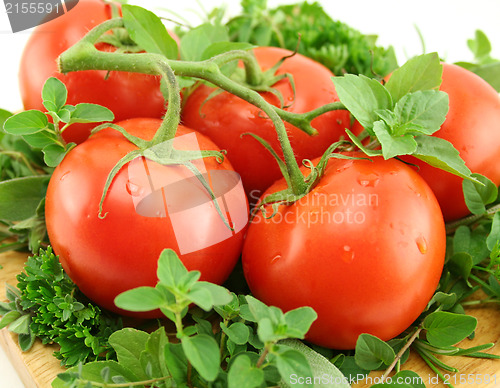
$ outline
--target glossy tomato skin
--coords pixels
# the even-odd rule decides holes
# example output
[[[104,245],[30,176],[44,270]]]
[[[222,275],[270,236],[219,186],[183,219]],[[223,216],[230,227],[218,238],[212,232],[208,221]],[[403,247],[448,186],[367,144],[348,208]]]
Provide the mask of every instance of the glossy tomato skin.
[[[241,175],[250,202],[255,204],[262,193],[276,180],[282,177],[276,162],[267,150],[251,136],[241,136],[246,133],[253,133],[263,138],[281,155],[281,148],[272,122],[264,115],[260,109],[231,94],[224,92],[212,98],[207,99],[214,89],[204,85],[197,88],[186,100],[182,116],[185,125],[195,128],[210,137],[220,148],[225,149],[236,170]],[[285,60],[276,74],[290,73],[293,77],[295,85],[295,98],[289,80],[283,80],[272,86],[282,94],[285,105],[292,104],[286,110],[292,112],[301,113],[309,111],[331,102],[339,101],[331,78],[333,75],[327,68],[316,62],[297,53]],[[304,158],[313,158],[322,154],[330,144],[338,140],[340,136],[345,135],[345,128],[349,128],[350,119],[347,111],[336,111],[324,114],[313,120],[312,125],[320,133],[316,136],[309,136],[295,127],[285,123],[294,152],[300,164]],[[282,58],[291,55],[290,51],[273,47],[261,47],[254,50],[256,58],[263,70],[269,69]],[[279,107],[279,99],[270,93],[261,93],[266,100]]]
[[[35,28],[24,49],[20,64],[19,76],[20,92],[25,110],[32,109],[44,110],[41,97],[41,90],[47,78],[54,76],[64,82],[68,90],[68,104],[74,105],[82,102],[103,105],[112,110],[117,121],[133,117],[149,117],[160,118],[165,110],[165,103],[160,88],[160,77],[135,73],[111,71],[113,72],[92,70],[68,73],[64,75],[58,72],[56,61],[60,54],[81,39],[90,29],[112,17],[112,6],[102,0],[80,0],[72,10],[61,16]],[[95,125],[89,124],[73,124],[64,134],[65,141],[79,143],[88,138],[90,131]],[[113,50],[111,46],[99,43],[98,48],[105,51]]]
[[[114,298],[123,291],[140,286],[154,286],[157,282],[156,270],[158,258],[164,248],[174,249],[188,269],[201,271],[201,279],[220,284],[227,278],[240,256],[248,212],[248,205],[241,183],[239,189],[227,194],[225,198],[228,207],[241,213],[239,220],[232,219],[238,226],[233,233],[229,232],[229,237],[217,243],[208,240],[217,233],[228,233],[228,229],[211,204],[192,209],[179,221],[171,209],[160,217],[153,215],[143,216],[133,202],[134,196],[143,191],[131,169],[131,163],[121,169],[112,184],[104,203],[104,219],[98,217],[99,203],[107,175],[120,158],[136,148],[114,130],[106,129],[74,148],[55,170],[49,185],[46,200],[46,221],[50,241],[66,272],[85,295],[98,304],[110,310],[130,315],[114,307]],[[150,139],[160,124],[160,120],[137,118],[118,123],[130,133]],[[184,171],[183,167],[166,167],[148,161],[149,177],[154,177],[154,186],[163,179],[175,178]],[[232,172],[232,168],[227,159],[221,164],[211,158],[203,160],[208,171]],[[201,149],[218,149],[209,139],[202,135],[195,134]],[[190,191],[177,192],[181,199],[175,203],[189,206]],[[177,136],[196,133],[187,128],[179,126]],[[158,312],[133,315],[144,317],[162,316]],[[185,244],[194,244],[203,248],[190,250]],[[172,197],[162,191],[169,206]],[[204,190],[202,194],[209,198]]]
[[[307,196],[290,206],[282,206],[274,217],[266,221],[259,214],[250,225],[245,242],[242,256],[244,273],[251,291],[257,298],[268,304],[277,306],[287,311],[302,306],[311,306],[319,315],[305,338],[313,343],[334,349],[353,349],[360,333],[369,333],[387,341],[403,332],[423,311],[438,285],[444,262],[446,237],[443,218],[435,196],[422,178],[409,167],[394,159],[386,161],[378,157],[372,160],[331,160],[321,181]],[[284,181],[278,181],[266,191],[266,195],[285,187]]]
[[[498,186],[500,181],[500,98],[497,92],[483,79],[471,72],[456,65],[443,63],[443,79],[440,89],[449,95],[449,111],[445,121],[439,130],[433,135],[444,139],[452,143],[459,152],[461,157],[472,172],[484,175],[490,179]],[[413,158],[404,158],[419,166],[419,174],[426,180],[433,190],[441,206],[446,221],[452,221],[466,216],[470,213],[464,201],[462,186],[462,179],[454,175],[430,166]]]

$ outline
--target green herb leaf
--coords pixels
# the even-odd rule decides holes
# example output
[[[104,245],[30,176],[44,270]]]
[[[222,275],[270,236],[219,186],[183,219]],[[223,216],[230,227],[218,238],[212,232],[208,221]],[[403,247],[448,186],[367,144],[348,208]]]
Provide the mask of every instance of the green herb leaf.
[[[157,274],[158,278],[163,285],[168,288],[173,288],[177,285],[177,280],[185,276],[188,272],[186,268],[177,255],[176,252],[171,249],[164,249],[160,255],[158,262],[158,267]]]
[[[138,287],[124,292],[118,295],[115,299],[115,305],[120,308],[129,311],[151,311],[160,308],[166,302],[163,294],[156,288],[143,286],[145,287]]]
[[[393,136],[390,132],[389,126],[383,121],[378,121],[373,124],[373,130],[382,147],[382,153],[385,159],[393,158],[394,156],[403,155],[413,154],[417,148],[417,143],[412,135],[407,135]]]
[[[496,245],[500,243],[500,212],[496,212],[493,217],[492,226],[491,225],[491,230],[486,240],[486,244],[488,249],[491,251],[493,251]]]
[[[219,373],[220,363],[220,357],[218,345],[214,338],[204,334],[200,334],[192,337],[185,336],[181,338],[181,344],[187,358],[202,377],[208,381],[214,381],[217,377]]]
[[[55,167],[61,163],[61,162],[69,151],[77,145],[74,143],[70,143],[65,146],[59,144],[53,143],[46,146],[42,150],[44,154],[44,160],[47,166],[51,167]]]
[[[228,337],[232,341],[236,344],[242,345],[248,342],[250,334],[250,328],[242,322],[235,322],[228,326],[226,326],[221,321],[220,326],[222,330]]]
[[[443,139],[432,136],[416,136],[415,139],[417,143],[417,149],[412,155],[421,160],[433,166],[467,179],[475,181],[475,178],[471,176],[471,172],[460,157],[459,153],[451,143]]]
[[[358,76],[347,74],[342,77],[332,77],[335,87],[340,100],[344,105],[366,130],[372,133],[373,123],[378,120],[377,110],[392,109],[393,104],[392,99],[387,89],[379,81],[363,76]]]
[[[27,219],[31,217],[35,216],[37,208],[41,201],[45,196],[49,176],[33,176],[31,177],[22,177],[0,182],[0,220],[13,221],[18,221]]]
[[[64,84],[58,79],[54,77],[50,77],[45,83],[42,90],[42,98],[44,107],[49,111],[53,112],[57,112],[66,104],[67,96],[67,90]]]
[[[467,180],[462,181],[463,192],[466,204],[471,213],[479,215],[486,213],[486,206],[496,200],[498,196],[498,188],[491,180],[481,174],[473,173],[472,175],[479,183]]]
[[[58,137],[53,131],[44,130],[31,134],[22,136],[25,141],[31,146],[35,148],[39,148],[41,149],[47,146],[55,143],[59,141]]]
[[[276,354],[276,365],[283,380],[286,382],[293,376],[300,376],[302,379],[296,381],[292,386],[302,387],[306,387],[310,384],[306,383],[313,380],[314,375],[311,367],[305,355],[297,350],[281,345],[280,348],[280,352]]]
[[[312,324],[317,318],[317,314],[312,308],[308,307],[302,307],[292,310],[291,310],[284,314],[284,319],[286,323],[287,327],[287,334],[291,337],[303,339],[310,328]]]
[[[178,55],[178,49],[177,44],[174,39],[170,36],[166,28],[159,17],[152,12],[141,7],[127,4],[122,7],[124,25],[133,41],[140,46],[146,51],[152,53],[160,54],[170,59],[177,59]]]
[[[219,42],[228,42],[229,38],[226,27],[219,25],[213,25],[209,23],[205,23],[192,29],[182,37],[180,46],[181,50],[181,59],[189,61],[198,61],[203,59],[204,52],[214,43]]]
[[[358,337],[358,339],[356,343],[355,358],[356,363],[362,368],[368,370],[372,370],[377,369],[383,365],[389,365],[394,360],[395,356],[393,349],[387,343],[372,335],[364,333]]]
[[[423,327],[427,332],[427,339],[430,344],[436,347],[442,347],[451,346],[461,341],[472,333],[475,329],[477,325],[477,319],[471,316],[439,311],[429,314],[424,320]]]
[[[131,328],[125,328],[111,334],[109,338],[109,344],[115,349],[118,361],[121,365],[129,370],[133,373],[140,379],[147,379],[140,362],[141,353],[146,349],[146,344],[149,338],[149,334],[145,332]]]
[[[48,120],[47,116],[43,113],[37,110],[27,110],[14,115],[8,118],[4,123],[4,132],[15,135],[27,135],[31,134],[47,129],[48,125]]]
[[[245,354],[239,354],[231,365],[228,374],[228,388],[249,388],[260,387],[264,382],[264,372],[261,368],[256,368],[252,363],[249,357]]]
[[[398,101],[406,94],[418,91],[436,89],[441,85],[443,68],[437,53],[430,53],[415,57],[409,60],[402,66],[394,71],[385,86],[392,97],[393,101]]]
[[[70,116],[70,123],[86,123],[101,122],[114,121],[114,115],[112,111],[105,107],[100,105],[87,103],[81,103],[76,105]]]
[[[398,126],[407,128],[403,133],[411,133],[415,134],[422,133],[430,135],[438,131],[444,122],[449,109],[449,96],[444,92],[432,90],[425,90],[423,91],[418,91],[404,95],[396,104],[394,108],[394,112],[397,118]]]

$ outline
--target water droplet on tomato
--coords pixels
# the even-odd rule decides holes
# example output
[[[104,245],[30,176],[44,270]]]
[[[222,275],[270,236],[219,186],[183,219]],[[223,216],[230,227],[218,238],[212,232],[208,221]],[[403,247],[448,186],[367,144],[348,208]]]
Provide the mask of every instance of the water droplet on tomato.
[[[365,174],[361,175],[357,178],[358,183],[362,186],[365,187],[374,187],[379,183],[380,179],[378,175],[373,173],[369,174]]]
[[[353,261],[354,257],[354,252],[350,246],[346,245],[345,244],[341,253],[341,257],[343,261],[347,263],[351,263]]]
[[[347,169],[353,165],[353,160],[346,160],[343,165],[337,168],[336,171],[338,173],[343,171]]]
[[[279,258],[280,260],[282,256],[279,254],[275,256],[271,259],[271,264],[272,264],[279,260]]]
[[[71,171],[69,171],[65,172],[60,178],[60,181],[62,181],[67,177],[70,172]]]
[[[142,194],[144,190],[143,188],[138,185],[133,183],[130,181],[129,180],[126,184],[126,189],[128,193],[132,196],[138,196]]]
[[[420,253],[425,254],[427,251],[427,242],[423,236],[419,236],[416,240],[416,243]]]

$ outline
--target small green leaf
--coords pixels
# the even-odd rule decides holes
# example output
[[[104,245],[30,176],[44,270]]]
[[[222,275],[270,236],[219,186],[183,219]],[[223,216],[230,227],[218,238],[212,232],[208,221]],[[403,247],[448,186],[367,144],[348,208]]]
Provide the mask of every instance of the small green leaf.
[[[493,251],[496,245],[500,243],[500,212],[496,212],[493,217],[492,226],[491,225],[491,230],[486,240],[486,244],[488,249],[491,251]]]
[[[112,111],[107,108],[100,105],[87,103],[80,103],[75,106],[75,109],[71,113],[70,119],[70,123],[86,123],[101,122],[114,121],[114,115]]]
[[[172,344],[174,343],[166,343],[164,349],[164,357],[166,365],[170,374],[179,387],[184,387],[187,380],[188,361],[182,347],[181,343]]]
[[[48,125],[48,119],[46,115],[40,111],[36,110],[27,110],[14,115],[10,117],[5,121],[4,126],[4,132],[15,135],[27,135],[31,134],[47,129]]]
[[[462,314],[456,314],[448,312],[439,311],[430,314],[426,317],[423,323],[423,327],[426,331],[427,341],[432,345],[436,347],[444,347],[454,345],[473,333],[477,325],[477,319],[471,316]]]
[[[475,67],[471,70],[476,74],[482,78],[487,82],[498,92],[500,92],[500,61],[496,62],[490,63]]]
[[[166,28],[159,17],[152,12],[141,7],[132,5],[125,4],[122,8],[124,25],[132,39],[147,52],[160,54],[170,59],[177,59],[178,55],[178,49],[177,44],[174,39],[170,36]]]
[[[67,90],[65,85],[58,79],[54,77],[50,77],[45,83],[42,90],[42,96],[43,104],[48,111],[57,112],[66,104],[67,96]]]
[[[417,148],[417,143],[412,135],[401,135],[395,136],[391,135],[388,125],[383,121],[376,121],[373,126],[373,130],[382,147],[382,152],[384,159],[389,159],[399,155],[405,155],[412,154]]]
[[[393,105],[392,99],[386,88],[378,81],[362,75],[358,76],[350,74],[347,74],[342,77],[332,77],[335,87],[340,100],[344,105],[366,130],[371,133],[373,127],[373,123],[379,119],[376,110],[392,109]]]
[[[245,354],[239,354],[231,365],[228,374],[228,388],[249,388],[260,387],[264,382],[264,373],[263,369],[254,367],[249,357]]]
[[[487,205],[495,201],[498,195],[498,188],[491,180],[484,176],[473,172],[472,176],[477,179],[480,183],[464,180],[462,183],[463,191],[466,204],[471,213],[478,215],[486,213],[486,205]]]
[[[276,354],[276,365],[280,374],[282,379],[288,384],[293,384],[294,387],[306,387],[310,384],[307,382],[313,381],[313,372],[308,360],[302,352],[285,346],[281,346],[281,351]],[[294,376],[302,378],[295,381],[291,380]]]
[[[185,336],[181,338],[182,347],[187,358],[202,377],[208,381],[214,381],[217,377],[219,373],[220,363],[220,357],[218,345],[214,338],[204,334],[200,334],[192,337]]]
[[[147,342],[149,338],[149,334],[143,331],[131,328],[125,328],[111,334],[109,338],[109,344],[113,347],[116,352],[118,362],[124,367],[134,373],[137,377],[146,379],[147,377],[144,373],[139,360],[142,352],[145,350]]]
[[[37,208],[41,201],[45,196],[49,176],[31,176],[12,179],[6,181],[0,182],[0,219],[8,221],[21,221],[35,216]]]
[[[317,318],[317,314],[312,308],[308,307],[302,307],[292,310],[291,310],[284,314],[284,318],[286,323],[288,327],[287,332],[289,335],[293,333],[293,337],[303,339],[310,328],[312,324]]]
[[[443,68],[440,62],[439,56],[435,52],[418,56],[411,59],[398,69],[395,70],[385,85],[390,94],[395,102],[399,101],[406,94],[418,91],[436,89],[441,85]]]
[[[29,135],[24,135],[23,138],[29,145],[35,148],[39,148],[41,149],[49,145],[54,143],[59,142],[57,135],[53,132],[47,130],[43,130]]]
[[[469,48],[474,55],[477,61],[478,60],[489,55],[491,51],[491,44],[489,40],[484,32],[480,30],[476,30],[474,39],[467,40],[467,44]]]
[[[457,252],[451,257],[447,264],[450,271],[461,277],[467,282],[473,266],[473,261],[471,255],[466,252]]]
[[[369,370],[377,369],[384,364],[389,365],[394,360],[395,356],[394,352],[390,345],[375,336],[364,333],[358,337],[355,350],[355,361],[361,368]]]
[[[220,42],[228,42],[229,38],[226,27],[222,25],[213,25],[209,23],[205,23],[190,30],[182,37],[180,46],[181,50],[181,57],[183,60],[194,61],[202,60],[203,54],[213,43]]]
[[[162,293],[154,287],[138,287],[119,294],[115,299],[115,305],[122,309],[130,311],[149,311],[157,309],[165,304],[165,299]]]
[[[435,167],[439,168],[456,175],[471,180],[476,181],[476,179],[471,176],[471,172],[460,157],[459,153],[451,143],[443,139],[432,136],[416,136],[417,148],[413,155],[417,158]]]
[[[160,255],[158,262],[158,267],[157,274],[158,278],[163,285],[168,288],[175,288],[177,284],[177,279],[179,279],[186,275],[188,271],[184,265],[178,257],[177,253],[171,249],[164,249]]]
[[[419,131],[406,131],[406,133],[418,134],[420,132],[424,134],[431,135],[440,129],[441,126],[444,122],[449,109],[449,97],[445,92],[433,90],[426,90],[424,91],[417,91],[403,96],[396,104],[394,110],[399,125],[403,125],[407,126],[411,123],[413,128],[419,128]]]
[[[250,334],[249,327],[242,322],[233,322],[230,326],[226,327],[221,321],[220,326],[222,330],[228,337],[232,341],[236,344],[242,345],[248,342]]]
[[[270,318],[269,307],[259,300],[253,297],[254,296],[247,295],[246,299],[250,313],[252,314],[256,322],[257,322],[264,318]],[[244,309],[245,304],[244,306],[243,304],[240,309]]]
[[[12,310],[5,314],[0,321],[0,329],[2,329],[18,319],[21,315],[18,311],[14,310]]]
[[[69,143],[64,147],[59,144],[53,143],[46,146],[42,149],[44,156],[44,162],[50,167],[55,167],[60,164],[60,163],[64,158],[69,151],[77,145],[74,143]]]
[[[9,331],[19,334],[29,334],[29,326],[31,322],[31,316],[28,314],[24,314],[26,315],[22,315],[18,318],[9,324]]]
[[[233,297],[229,290],[221,286],[217,285],[213,283],[203,281],[199,281],[196,283],[197,287],[202,287],[206,289],[210,293],[212,301],[212,306],[221,306],[232,302]]]

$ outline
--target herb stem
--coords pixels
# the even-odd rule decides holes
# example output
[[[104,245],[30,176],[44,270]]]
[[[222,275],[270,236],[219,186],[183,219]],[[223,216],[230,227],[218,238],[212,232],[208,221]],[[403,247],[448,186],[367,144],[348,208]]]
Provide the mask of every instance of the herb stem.
[[[381,379],[382,383],[386,379],[391,372],[400,360],[404,354],[407,350],[418,337],[421,331],[422,331],[422,327],[419,327],[408,340],[404,346],[402,348],[397,354],[395,358],[391,364],[386,370],[382,376]]]
[[[256,364],[256,367],[259,368],[261,367],[265,360],[269,352],[269,346],[272,346],[267,344],[260,356]]]
[[[142,386],[148,386],[154,383],[171,379],[171,376],[164,376],[162,377],[156,378],[148,380],[134,382],[118,383],[101,383],[88,380],[79,379],[78,382],[86,384],[90,383],[92,387],[101,387],[112,388]]]
[[[485,217],[493,215],[500,210],[500,204],[495,204],[497,205],[492,206],[487,209],[485,213],[477,215],[474,214],[463,218],[459,220],[446,224],[446,234],[450,234],[456,231],[460,226],[465,225],[467,226],[473,224],[478,221]]]

